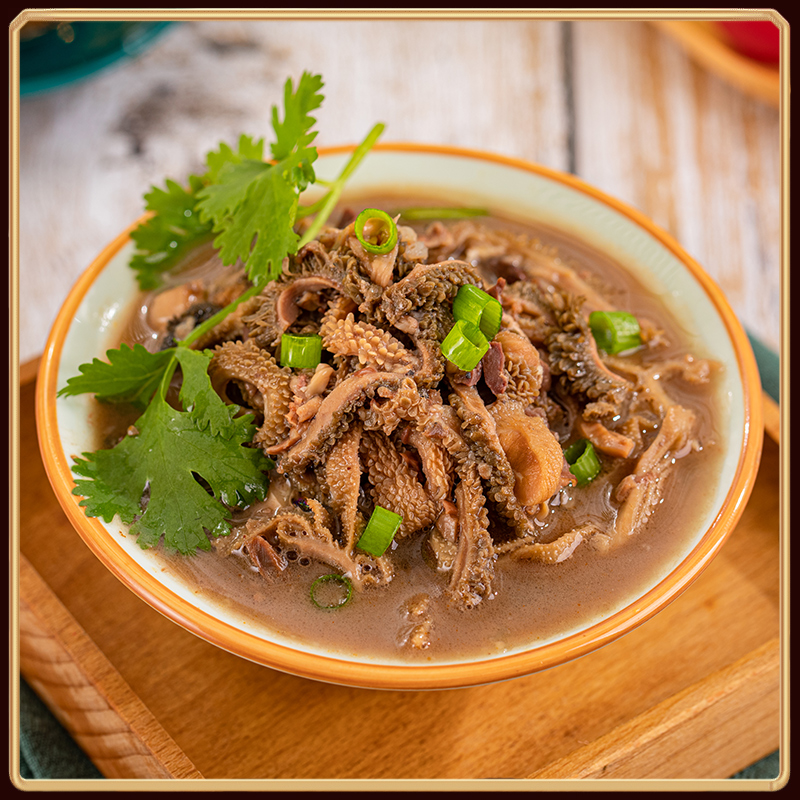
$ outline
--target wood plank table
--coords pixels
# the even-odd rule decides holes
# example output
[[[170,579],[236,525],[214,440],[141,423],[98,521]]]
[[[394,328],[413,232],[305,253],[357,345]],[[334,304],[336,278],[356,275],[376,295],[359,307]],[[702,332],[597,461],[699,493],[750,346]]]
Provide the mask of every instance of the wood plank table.
[[[746,328],[776,350],[781,338],[781,120],[779,108],[743,92],[694,60],[679,42],[646,19],[590,19],[576,13],[572,19],[341,19],[199,20],[177,23],[150,50],[83,83],[21,101],[19,124],[19,360],[26,363],[42,352],[48,330],[70,287],[103,246],[142,212],[142,193],[168,176],[179,180],[198,168],[206,151],[245,132],[269,137],[269,108],[280,101],[283,81],[305,69],[323,73],[326,99],[318,115],[321,146],[359,141],[377,120],[387,124],[384,140],[454,144],[524,158],[576,175],[639,209],[674,236],[720,285]],[[756,489],[739,525],[711,567],[679,600],[641,628],[597,653],[545,673],[497,685],[438,693],[372,692],[313,683],[246,663],[186,633],[141,602],[99,564],[64,518],[46,482],[36,448],[31,408],[32,382],[21,387],[20,656],[22,671],[108,778],[304,779],[421,779],[724,778],[777,748],[780,734],[779,445],[767,438]],[[779,437],[777,410],[770,405],[771,436]],[[369,755],[358,743],[373,740]]]

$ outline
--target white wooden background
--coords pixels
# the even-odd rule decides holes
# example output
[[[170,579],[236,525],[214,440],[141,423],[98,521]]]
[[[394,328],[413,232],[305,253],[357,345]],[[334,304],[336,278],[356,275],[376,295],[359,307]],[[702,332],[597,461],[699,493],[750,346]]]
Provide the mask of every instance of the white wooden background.
[[[780,331],[780,166],[778,110],[745,95],[694,64],[677,44],[648,22],[616,20],[462,20],[214,21],[177,23],[146,53],[77,85],[20,103],[20,361],[42,353],[50,326],[69,289],[103,246],[142,212],[142,194],[167,176],[180,180],[199,167],[206,151],[245,132],[270,138],[269,108],[282,100],[282,83],[307,69],[324,75],[326,100],[318,114],[321,146],[359,141],[377,120],[388,124],[382,140],[454,144],[527,159],[576,175],[641,210],[673,235],[720,284],[746,328],[777,350]]]

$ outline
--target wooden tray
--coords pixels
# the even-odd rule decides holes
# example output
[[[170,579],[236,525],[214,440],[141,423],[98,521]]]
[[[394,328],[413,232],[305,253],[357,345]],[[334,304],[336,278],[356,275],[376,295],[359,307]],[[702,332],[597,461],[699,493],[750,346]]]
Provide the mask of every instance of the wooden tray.
[[[438,692],[389,692],[345,688],[297,678],[250,663],[204,642],[160,615],[122,585],[90,552],[63,514],[51,490],[39,457],[33,409],[35,366],[21,368],[20,459],[19,656],[22,673],[108,779],[205,779],[212,788],[215,781],[273,781],[258,788],[279,788],[285,781],[336,780],[382,781],[379,786],[419,787],[431,779],[724,779],[778,748],[781,734],[779,607],[779,447],[767,437],[757,484],[740,523],[708,570],[673,604],[641,627],[596,653],[543,673],[489,686]],[[494,789],[519,787],[516,780],[506,780]]]

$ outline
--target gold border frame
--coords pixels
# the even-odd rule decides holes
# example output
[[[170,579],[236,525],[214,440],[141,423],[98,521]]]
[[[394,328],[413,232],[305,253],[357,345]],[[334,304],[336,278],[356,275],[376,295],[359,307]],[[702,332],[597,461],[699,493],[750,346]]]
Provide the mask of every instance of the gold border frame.
[[[11,616],[12,721],[11,778],[16,787],[30,790],[63,788],[91,790],[131,789],[131,781],[27,781],[19,778],[19,694],[18,690],[19,660],[14,643],[18,643],[19,559],[19,383],[18,297],[19,175],[19,29],[28,21],[90,19],[172,20],[215,19],[540,19],[574,21],[589,19],[664,20],[704,20],[716,18],[771,21],[781,29],[780,149],[781,153],[781,264],[782,276],[781,314],[784,321],[789,319],[789,80],[789,24],[773,9],[687,9],[527,10],[523,9],[413,10],[334,11],[319,9],[243,10],[238,11],[202,10],[25,10],[9,25],[10,45],[10,242],[11,370],[11,436],[10,463],[12,500],[10,515],[11,531],[10,552],[12,612]],[[789,514],[787,496],[789,474],[788,447],[781,448],[782,611],[781,630],[781,662],[784,679],[781,735],[781,771],[777,781],[748,781],[746,785],[731,786],[730,780],[688,781],[574,781],[484,781],[262,781],[244,780],[236,783],[236,789],[313,790],[327,787],[416,791],[442,788],[496,791],[515,790],[603,790],[692,789],[700,787],[704,789],[780,789],[788,780],[788,687],[784,678],[788,675],[788,614],[786,606],[789,573],[788,546]],[[781,425],[784,442],[788,441],[789,430],[788,331],[785,324],[781,327]],[[199,786],[195,781],[146,781],[146,789],[175,790],[233,790],[230,782],[209,781]]]

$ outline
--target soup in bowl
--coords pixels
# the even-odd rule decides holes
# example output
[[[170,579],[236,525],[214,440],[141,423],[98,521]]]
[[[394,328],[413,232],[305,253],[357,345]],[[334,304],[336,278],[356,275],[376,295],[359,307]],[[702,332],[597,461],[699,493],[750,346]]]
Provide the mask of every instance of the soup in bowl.
[[[528,674],[586,654],[639,625],[680,594],[714,557],[741,513],[755,478],[762,437],[758,373],[747,339],[717,286],[677,244],[642,215],[576,179],[529,163],[478,152],[411,145],[384,145],[369,153],[326,226],[283,263],[281,276],[253,295],[241,265],[223,266],[211,241],[193,248],[164,284],[142,292],[128,266],[134,247],[126,231],[101,254],[69,295],[49,339],[36,391],[40,439],[47,472],[66,514],[92,550],[127,586],[174,621],[220,647],[267,666],[314,679],[373,688],[430,689],[475,685]],[[247,468],[266,477],[261,490],[224,489],[229,450],[223,447],[189,465],[192,432],[150,442],[137,408],[63,391],[80,366],[122,345],[163,354],[198,331],[192,348],[209,359],[207,377],[227,416],[214,418],[225,436],[247,429]],[[138,472],[140,453],[163,446],[175,482],[196,495],[200,515],[214,493],[223,495],[224,531],[205,521],[199,539],[162,527],[171,510],[148,480],[135,519],[96,510],[104,501],[89,483],[105,463],[91,452],[127,453],[121,482]],[[321,154],[317,174],[334,177],[349,157],[343,148]],[[180,379],[164,387],[163,415],[182,407]],[[243,301],[217,325],[215,314],[239,296]],[[181,360],[184,385],[193,373]]]

